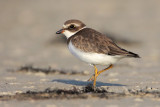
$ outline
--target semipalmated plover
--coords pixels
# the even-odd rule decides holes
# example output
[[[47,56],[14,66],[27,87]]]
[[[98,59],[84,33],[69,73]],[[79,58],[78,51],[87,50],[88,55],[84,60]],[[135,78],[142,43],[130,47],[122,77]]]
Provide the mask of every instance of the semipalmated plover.
[[[113,67],[113,64],[119,60],[123,58],[127,58],[131,57],[135,58],[139,58],[139,55],[121,48],[112,41],[111,39],[97,31],[93,29],[86,27],[86,25],[82,22],[78,20],[69,20],[65,22],[62,29],[56,32],[56,34],[63,34],[67,37],[67,41],[68,47],[71,53],[78,58],[87,63],[93,66],[95,74],[91,76],[91,78],[87,81],[94,80],[93,86],[95,89],[96,83],[96,79],[99,74]],[[100,71],[98,71],[96,65],[103,65],[108,66],[108,67]]]

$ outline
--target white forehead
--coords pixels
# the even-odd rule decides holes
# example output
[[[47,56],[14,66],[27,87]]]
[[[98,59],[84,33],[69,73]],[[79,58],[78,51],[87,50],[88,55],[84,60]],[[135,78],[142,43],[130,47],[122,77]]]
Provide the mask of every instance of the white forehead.
[[[66,25],[63,25],[64,28],[66,28]]]

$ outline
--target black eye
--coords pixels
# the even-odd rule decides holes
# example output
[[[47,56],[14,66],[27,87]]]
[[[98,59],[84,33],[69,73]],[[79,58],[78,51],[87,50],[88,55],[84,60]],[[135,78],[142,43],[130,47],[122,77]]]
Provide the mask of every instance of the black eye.
[[[72,29],[76,27],[74,25],[70,25],[69,28],[70,29]]]

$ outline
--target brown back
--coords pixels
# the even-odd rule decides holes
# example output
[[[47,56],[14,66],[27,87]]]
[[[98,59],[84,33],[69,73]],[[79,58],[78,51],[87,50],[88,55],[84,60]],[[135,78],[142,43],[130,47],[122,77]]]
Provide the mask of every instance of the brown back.
[[[127,51],[123,49],[118,46],[110,39],[106,36],[98,32],[93,29],[89,28],[85,28],[83,29],[75,34],[76,35],[71,36],[68,40],[67,42],[68,44],[70,40],[74,46],[79,49],[85,52],[99,53],[111,55],[116,55],[129,56],[134,57],[133,55],[134,53]]]

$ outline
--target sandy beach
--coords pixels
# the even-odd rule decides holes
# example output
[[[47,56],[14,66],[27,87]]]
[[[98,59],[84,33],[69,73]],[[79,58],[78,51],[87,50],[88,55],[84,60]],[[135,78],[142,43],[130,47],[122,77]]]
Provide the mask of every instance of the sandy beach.
[[[84,1],[79,1],[71,0],[67,1],[45,0],[2,0],[0,3],[0,63],[0,106],[3,107],[67,107],[75,106],[80,107],[95,107],[99,106],[110,107],[160,107],[160,35],[160,7],[159,5],[160,1],[154,0],[150,1],[142,0],[136,0],[132,1],[120,0]],[[83,21],[87,26],[95,29],[112,38],[120,46],[126,49],[134,52],[140,55],[141,59],[127,58],[122,60],[115,64],[113,68],[101,74],[97,79],[97,88],[95,93],[90,87],[91,82],[87,81],[94,72],[92,67],[74,57],[69,51],[66,42],[66,38],[62,35],[56,35],[55,32],[61,28],[64,22],[69,19],[78,19]],[[104,66],[98,66],[98,70],[104,68]]]

